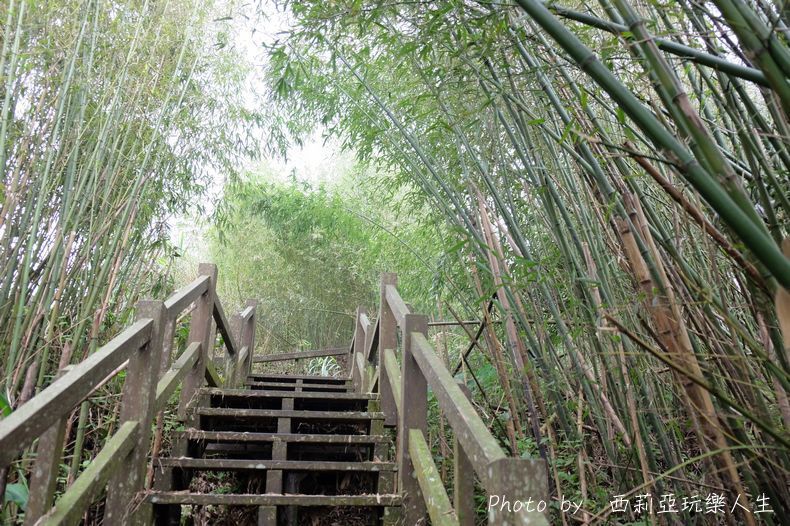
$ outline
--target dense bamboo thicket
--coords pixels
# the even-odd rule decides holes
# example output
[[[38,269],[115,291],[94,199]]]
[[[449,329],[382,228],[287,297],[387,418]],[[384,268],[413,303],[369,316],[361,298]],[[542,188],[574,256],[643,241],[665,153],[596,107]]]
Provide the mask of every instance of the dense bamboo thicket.
[[[64,367],[83,359],[129,322],[133,304],[141,295],[164,297],[171,285],[168,272],[174,253],[168,238],[167,217],[186,211],[200,213],[205,203],[201,200],[207,183],[217,172],[232,173],[238,166],[235,161],[249,146],[246,127],[253,125],[256,115],[246,111],[238,88],[243,78],[242,64],[233,51],[215,46],[225,28],[218,21],[218,7],[203,1],[136,2],[7,0],[0,3],[0,173],[0,411],[5,414],[29,400]],[[99,428],[90,442],[98,443],[112,422],[117,401],[109,389],[106,406],[85,404],[69,425],[68,450],[77,453],[64,460],[65,477],[71,482],[81,466],[86,429]],[[10,491],[5,498],[24,505],[26,461],[22,459],[14,473],[0,473],[0,497],[8,477]],[[18,509],[3,501],[0,516],[2,524],[11,524]]]
[[[423,219],[442,222],[457,242],[439,273],[453,278],[443,297],[457,305],[495,298],[493,315],[502,321],[469,356],[469,374],[493,366],[496,380],[483,387],[494,419],[514,452],[548,457],[554,495],[585,500],[577,516],[555,513],[555,522],[789,523],[790,366],[777,312],[787,320],[790,259],[780,251],[790,216],[788,109],[790,105],[790,54],[784,5],[762,0],[658,3],[635,0],[600,0],[591,4],[521,0],[515,3],[450,0],[438,2],[281,2],[292,22],[291,30],[271,48],[272,82],[283,111],[294,122],[319,121],[367,160],[390,172],[393,184],[418,191],[434,210]],[[652,500],[652,511],[614,511],[609,504],[615,495]],[[724,494],[728,510],[738,501],[734,514],[704,513],[706,495]],[[661,498],[671,493],[677,500],[677,513],[658,514]],[[701,495],[702,513],[680,503]],[[753,514],[767,501],[774,513]]]
[[[224,188],[222,218],[211,231],[211,257],[223,271],[218,280],[219,290],[228,301],[243,304],[244,298],[258,298],[257,314],[260,319],[258,353],[285,352],[347,345],[354,328],[356,306],[376,304],[380,269],[400,270],[402,290],[415,301],[422,300],[432,271],[425,263],[435,260],[442,251],[442,238],[438,230],[430,231],[389,207],[385,194],[369,192],[377,187],[373,171],[351,168],[330,183],[317,185],[301,181],[278,182],[266,169],[258,169]],[[432,305],[418,305],[431,310]]]

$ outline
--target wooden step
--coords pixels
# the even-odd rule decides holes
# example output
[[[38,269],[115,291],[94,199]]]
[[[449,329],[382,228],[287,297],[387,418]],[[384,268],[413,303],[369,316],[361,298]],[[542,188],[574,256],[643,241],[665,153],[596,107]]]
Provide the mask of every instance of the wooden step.
[[[244,384],[253,389],[259,390],[262,389],[272,389],[283,390],[286,388],[299,388],[308,392],[315,392],[334,391],[347,392],[352,387],[348,385],[322,384],[302,384],[300,385],[295,383],[281,382],[255,381],[248,381]]]
[[[389,437],[382,435],[339,435],[272,433],[213,431],[206,431],[190,428],[180,432],[188,440],[198,440],[210,442],[242,442],[261,443],[274,442],[297,443],[324,444],[369,444],[386,443],[392,441]]]
[[[333,461],[304,461],[270,460],[216,459],[209,459],[186,457],[170,457],[157,459],[155,468],[176,468],[197,471],[268,471],[272,470],[308,472],[325,471],[384,472],[397,471],[395,463],[370,461],[353,462]]]
[[[352,495],[294,495],[272,494],[213,494],[193,493],[185,491],[154,491],[146,493],[146,499],[148,503],[163,505],[221,505],[244,506],[347,506],[372,507],[392,507],[401,505],[401,496],[393,494]]]
[[[218,408],[200,407],[195,410],[200,416],[219,417],[250,418],[290,418],[304,420],[325,420],[358,421],[380,420],[384,418],[384,413],[380,412],[356,411],[317,411],[295,410],[255,409],[227,408]]]
[[[339,392],[326,392],[304,391],[299,392],[291,391],[266,390],[229,389],[207,388],[203,388],[200,393],[213,396],[248,398],[293,398],[339,400],[377,400],[380,395],[371,393]]]
[[[309,383],[349,384],[351,380],[347,378],[310,375],[267,374],[257,373],[252,373],[247,376],[247,381],[268,381],[295,382],[298,380]]]

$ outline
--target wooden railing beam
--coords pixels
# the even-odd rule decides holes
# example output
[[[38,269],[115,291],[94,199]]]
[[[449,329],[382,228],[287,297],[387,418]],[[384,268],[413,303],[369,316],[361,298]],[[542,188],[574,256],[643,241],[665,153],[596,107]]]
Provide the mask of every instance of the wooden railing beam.
[[[209,285],[209,277],[205,275],[199,276],[189,284],[179,289],[175,292],[164,302],[168,319],[174,319],[185,309],[205,292]]]
[[[396,320],[398,326],[403,326],[405,316],[411,313],[411,311],[399,294],[394,284],[387,284],[385,287],[385,296],[388,304]]]
[[[424,435],[422,431],[412,428],[409,432],[409,451],[417,479],[423,495],[432,526],[459,526],[459,520],[452,506]]]
[[[230,356],[234,356],[238,353],[239,345],[236,334],[234,332],[232,324],[228,321],[221,303],[218,297],[215,297],[213,308],[213,317],[216,323],[218,332],[219,331],[223,338],[227,352]]]
[[[183,378],[194,366],[198,359],[201,351],[201,346],[200,342],[194,342],[187,347],[179,358],[158,382],[156,392],[156,410],[162,410],[176,389],[178,385]]]
[[[0,467],[6,467],[23,449],[27,447],[56,421],[64,417],[95,390],[108,375],[120,367],[133,353],[150,339],[154,321],[150,319],[140,319],[132,325],[73,368],[25,404],[0,421]]]
[[[459,526],[474,526],[476,517],[474,497],[474,485],[475,477],[473,476],[474,470],[469,457],[456,436],[453,437],[454,486],[454,506],[459,522]],[[471,393],[466,385],[457,381],[459,387],[467,399],[471,401]]]
[[[488,476],[487,469],[488,465],[506,456],[471,403],[458,386],[441,360],[435,353],[423,333],[414,333],[411,338],[413,345],[413,355],[435,396],[443,413],[446,417],[462,446],[469,456],[475,471],[485,484]]]
[[[383,365],[385,374],[380,375],[380,385],[382,385],[383,379],[386,378],[389,393],[393,401],[395,421],[397,422],[397,415],[401,412],[402,394],[402,390],[400,368],[394,353],[393,349],[384,349],[383,354]]]
[[[360,360],[358,356],[363,358],[366,344],[365,326],[363,323],[363,318],[367,319],[366,310],[364,307],[358,307],[355,317],[355,330],[353,339],[351,360],[349,366],[351,370],[351,377],[356,391],[361,392],[364,390],[364,380],[365,376],[364,359]]]
[[[118,472],[123,464],[118,460],[128,457],[134,448],[140,429],[139,423],[135,421],[128,421],[123,423],[115,434],[107,442],[102,449],[78,478],[66,491],[52,510],[43,520],[37,523],[40,526],[67,526],[79,524],[83,516],[95,497],[106,484],[110,477]],[[127,522],[118,523],[108,522],[108,517],[105,511],[104,524],[127,524]]]

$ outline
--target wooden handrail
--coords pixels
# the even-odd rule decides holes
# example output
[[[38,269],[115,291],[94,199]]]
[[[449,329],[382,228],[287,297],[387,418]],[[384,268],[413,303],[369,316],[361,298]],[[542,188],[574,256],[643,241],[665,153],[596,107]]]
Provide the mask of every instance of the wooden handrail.
[[[254,306],[247,306],[239,315],[243,321],[248,321],[252,316],[255,312],[255,310],[256,310]]]
[[[172,394],[175,392],[176,388],[183,378],[195,364],[198,360],[201,349],[201,342],[193,342],[185,350],[179,358],[160,380],[157,385],[156,394],[156,409],[159,410],[163,409]]]
[[[197,278],[162,301],[142,300],[136,305],[136,321],[80,363],[63,368],[58,378],[40,393],[0,421],[0,468],[5,468],[23,450],[39,439],[30,482],[30,500],[24,524],[76,524],[96,496],[107,485],[105,520],[108,524],[124,524],[134,522],[127,515],[129,503],[142,488],[152,426],[157,412],[163,409],[178,386],[182,385],[179,415],[184,415],[186,405],[190,404],[207,376],[211,385],[235,385],[249,373],[254,346],[255,302],[249,301],[242,312],[233,316],[234,326],[230,326],[215,292],[216,266],[201,263]],[[71,411],[123,368],[127,370],[120,406],[119,428],[88,466],[52,507],[65,436],[67,418]],[[167,369],[175,320],[194,303],[187,348],[171,367]],[[224,338],[231,365],[222,379],[207,358],[212,346],[212,318],[217,319],[217,328]]]
[[[380,327],[379,319],[377,319],[373,326],[372,332],[368,335],[367,344],[366,342],[365,358],[369,361],[374,361],[374,359],[377,354],[377,343],[379,331],[379,325]]]
[[[490,463],[506,457],[504,452],[474,408],[452,377],[425,337],[419,333],[412,333],[413,354],[437,400],[441,409],[470,459],[477,475],[486,483],[488,478],[487,468]]]
[[[76,365],[33,398],[0,421],[0,467],[5,467],[24,449],[28,446],[55,422],[65,417],[84,399],[89,396],[104,379],[126,361],[134,351],[147,343],[150,337],[153,323],[149,318],[136,322],[83,361]]]
[[[392,274],[382,274],[378,340],[378,390],[387,421],[398,424],[399,440],[398,471],[400,475],[400,491],[403,496],[403,512],[406,523],[421,522],[428,514],[433,524],[474,524],[473,492],[474,487],[472,472],[477,475],[484,490],[490,495],[505,495],[512,500],[544,500],[548,498],[546,468],[544,460],[508,457],[473,406],[463,385],[457,383],[426,337],[429,324],[426,317],[413,314],[396,289],[397,277]],[[427,398],[429,390],[433,393],[454,434],[456,467],[454,486],[455,508],[451,505],[443,484],[439,480],[425,437],[427,413]],[[537,512],[509,512],[499,509],[490,509],[488,515],[488,524],[548,525],[546,516]],[[402,364],[397,359],[397,329],[401,330]]]
[[[222,336],[226,346],[227,351],[230,356],[235,356],[238,352],[239,346],[229,324],[220,300],[217,297],[214,302],[213,311],[213,317],[217,325],[217,329]]]
[[[170,296],[164,303],[168,318],[173,320],[184,310],[199,297],[207,291],[209,286],[209,277],[204,275],[197,278],[189,284],[179,289]]]
[[[414,464],[415,472],[431,520],[431,524],[437,526],[459,526],[459,520],[451,504],[423,432],[412,428],[409,432],[409,445],[410,455]]]
[[[49,514],[36,524],[43,526],[56,526],[78,524],[84,513],[109,479],[121,466],[118,460],[129,455],[135,444],[140,424],[136,421],[126,421],[121,426],[88,466],[62,496]]]
[[[395,351],[391,349],[386,349],[382,352],[384,353],[385,373],[388,378],[397,412],[398,414],[402,411],[401,407],[402,399],[402,390],[400,369],[395,356]]]
[[[371,322],[369,318],[366,313],[362,313],[359,317],[360,325],[361,323],[362,328],[366,335],[368,334],[370,326],[371,326]]]
[[[395,286],[391,285],[386,285],[386,299],[388,304],[391,309],[394,316],[397,321],[398,326],[402,326],[406,315],[411,313],[411,311],[402,299]]]

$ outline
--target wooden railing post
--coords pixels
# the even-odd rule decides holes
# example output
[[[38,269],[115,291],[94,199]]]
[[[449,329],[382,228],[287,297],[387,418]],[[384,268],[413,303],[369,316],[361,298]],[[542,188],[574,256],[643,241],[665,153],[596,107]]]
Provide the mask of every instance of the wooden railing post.
[[[475,522],[474,479],[474,468],[467,454],[464,450],[459,441],[457,436],[454,436],[453,442],[454,446],[453,459],[454,457],[454,506],[460,526],[474,526]],[[471,401],[471,393],[466,385],[459,381],[458,384],[464,394]]]
[[[359,366],[360,362],[359,356],[364,357],[365,346],[366,342],[366,334],[361,322],[361,316],[367,314],[367,310],[363,307],[358,307],[356,312],[355,323],[354,343],[351,358],[352,381],[357,392],[363,392],[364,386],[365,370]]]
[[[55,491],[64,444],[66,425],[66,418],[59,418],[39,439],[36,451],[36,456],[31,473],[29,488],[28,505],[25,511],[25,526],[33,526],[41,516],[45,515],[51,508]]]
[[[412,314],[406,314],[403,325],[403,349],[401,377],[402,381],[402,398],[398,439],[398,460],[400,491],[403,496],[403,508],[404,524],[418,524],[425,520],[427,513],[425,504],[409,453],[409,430],[416,429],[422,431],[427,437],[427,381],[413,355],[412,348],[412,333],[427,335],[428,316]]]
[[[217,269],[215,264],[200,263],[197,274],[209,276],[208,288],[196,302],[196,307],[192,314],[188,343],[199,342],[201,346],[200,356],[192,371],[185,377],[182,388],[178,414],[179,418],[185,418],[187,407],[203,383],[205,377],[206,363],[210,358],[210,354],[213,347],[211,339],[213,333],[212,328],[213,310],[216,291]]]
[[[381,408],[385,415],[384,425],[389,426],[395,426],[397,422],[396,408],[392,390],[386,370],[384,355],[384,349],[397,350],[397,324],[396,319],[386,298],[386,289],[387,285],[397,286],[397,275],[393,273],[382,273],[380,289],[379,320],[378,359],[379,380],[378,380]]]
[[[491,506],[488,510],[489,524],[508,524],[516,526],[522,526],[543,525],[547,524],[549,502],[547,471],[546,462],[541,459],[509,458],[500,459],[493,462],[487,468],[488,481],[486,485],[488,489],[489,496],[498,496],[501,503],[504,499],[511,502],[521,502],[526,504],[520,511],[511,510],[502,506]],[[528,507],[531,501],[532,508]]]
[[[121,468],[109,479],[104,519],[105,524],[128,524],[127,515],[137,492],[143,489],[155,406],[156,390],[163,346],[162,341],[166,312],[162,301],[145,300],[137,303],[136,320],[149,318],[154,321],[149,342],[136,351],[129,359],[122,395],[119,420],[120,424],[130,421],[138,421],[138,437],[132,450],[123,461]]]
[[[240,372],[238,369],[239,352],[244,345],[242,338],[244,331],[244,323],[240,312],[232,315],[228,321],[229,325],[228,329],[233,335],[236,342],[241,348],[236,349],[236,355],[230,354],[226,349],[226,378],[225,382],[231,388],[239,386],[240,376]]]
[[[245,308],[253,307],[252,313],[245,321],[242,317],[239,329],[238,338],[240,349],[246,348],[247,352],[246,356],[240,356],[236,358],[240,361],[236,364],[236,386],[243,385],[251,370],[252,360],[255,347],[256,319],[256,314],[257,300],[250,299],[245,304]]]

